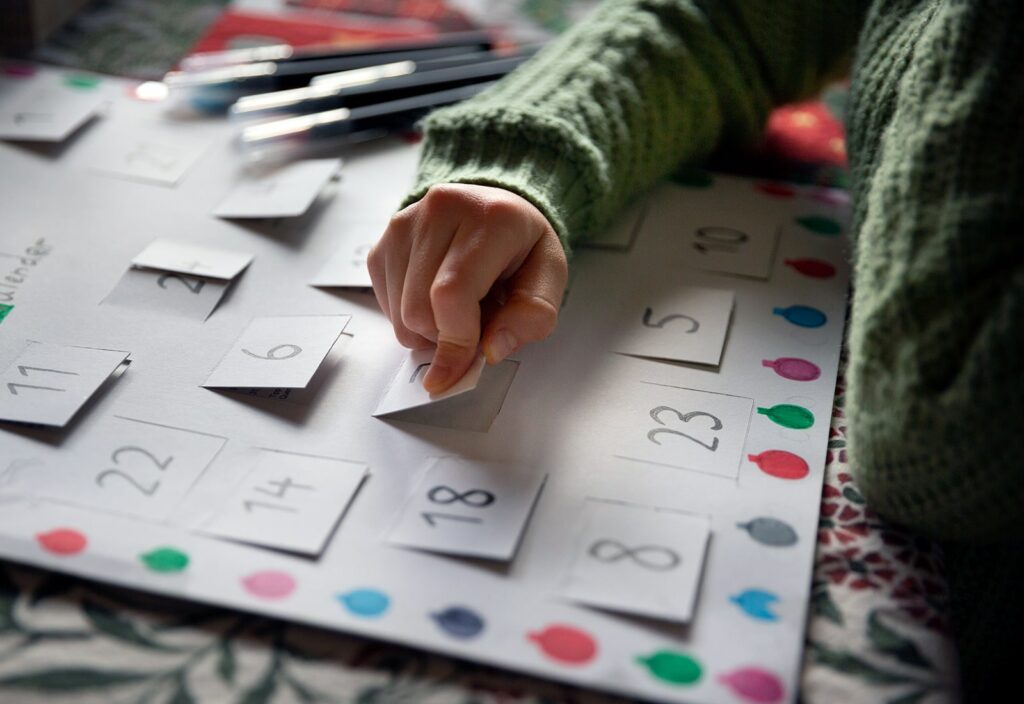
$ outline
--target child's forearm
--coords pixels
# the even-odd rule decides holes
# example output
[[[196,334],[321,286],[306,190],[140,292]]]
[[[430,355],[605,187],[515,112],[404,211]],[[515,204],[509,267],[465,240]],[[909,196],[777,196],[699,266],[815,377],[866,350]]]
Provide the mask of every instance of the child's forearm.
[[[415,201],[434,183],[458,182],[500,186],[523,195],[544,213],[566,245],[601,229],[632,195],[650,186],[682,161],[697,161],[721,144],[756,140],[771,106],[809,94],[847,66],[862,14],[858,5],[844,2],[712,2],[700,4],[678,0],[622,0],[608,3],[490,91],[469,102],[438,112],[426,121],[426,142],[417,184],[406,203]]]

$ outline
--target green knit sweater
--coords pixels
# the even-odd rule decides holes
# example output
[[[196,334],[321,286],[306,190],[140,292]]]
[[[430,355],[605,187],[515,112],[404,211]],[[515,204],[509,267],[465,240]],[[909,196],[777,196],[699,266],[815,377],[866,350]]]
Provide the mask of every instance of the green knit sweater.
[[[827,80],[853,69],[848,121],[856,246],[847,397],[851,464],[870,505],[885,516],[944,542],[962,653],[965,690],[979,699],[992,676],[982,676],[983,662],[996,673],[1024,630],[1024,600],[1014,592],[1024,580],[1024,547],[1018,536],[1024,520],[1024,165],[1024,3],[990,0],[894,0],[858,3],[841,0],[619,0],[606,3],[504,81],[472,101],[437,112],[425,121],[426,141],[413,201],[435,182],[459,182],[501,186],[525,196],[546,215],[568,248],[605,226],[626,201],[684,162],[696,162],[715,150],[756,142],[772,106],[814,95]]]

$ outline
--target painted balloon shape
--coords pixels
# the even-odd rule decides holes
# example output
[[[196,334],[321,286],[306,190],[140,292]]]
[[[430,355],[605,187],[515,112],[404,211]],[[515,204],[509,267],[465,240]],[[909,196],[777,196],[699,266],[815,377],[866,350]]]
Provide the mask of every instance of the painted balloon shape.
[[[189,563],[189,559],[188,555],[181,551],[174,548],[166,547],[161,547],[140,555],[140,560],[152,571],[160,573],[174,573],[184,571]]]
[[[453,637],[466,639],[474,637],[483,631],[485,624],[484,619],[473,610],[463,607],[449,607],[443,611],[431,614],[431,616],[442,630]]]
[[[755,463],[762,471],[771,476],[782,479],[793,480],[801,479],[807,476],[809,472],[809,466],[804,459],[790,452],[781,450],[768,450],[756,455],[752,454],[748,455],[748,460]]]
[[[296,582],[292,576],[285,572],[274,570],[266,570],[254,573],[244,578],[242,582],[247,591],[260,598],[273,600],[285,598],[293,592],[296,586]]]
[[[746,700],[758,704],[773,704],[780,701],[784,698],[784,688],[782,683],[776,675],[764,669],[753,667],[742,668],[722,675],[717,678],[736,694]]]
[[[813,278],[825,279],[833,277],[836,273],[835,267],[830,263],[822,260],[810,258],[804,258],[800,259],[788,259],[784,261],[786,265],[791,267],[800,274]]]
[[[702,668],[699,662],[687,655],[679,652],[668,650],[660,650],[651,655],[638,657],[637,662],[645,666],[653,676],[667,683],[677,685],[689,685],[698,682],[702,675]]]
[[[543,631],[527,633],[527,638],[539,647],[545,655],[552,659],[565,664],[576,665],[582,665],[593,659],[597,652],[597,643],[588,633],[571,626],[555,624],[547,626]]]
[[[67,76],[64,81],[65,85],[73,88],[86,89],[92,89],[100,85],[101,79],[95,76],[80,74]]]
[[[758,517],[748,522],[736,524],[738,528],[745,529],[754,540],[767,546],[776,547],[787,547],[796,544],[798,537],[794,529],[786,522],[770,517]]]
[[[36,70],[34,66],[23,64],[17,64],[13,65],[9,65],[4,67],[3,71],[4,75],[14,77],[25,78],[30,77],[36,74]]]
[[[375,618],[384,614],[390,606],[390,598],[383,592],[373,589],[360,589],[337,595],[338,600],[343,604],[348,611],[355,615],[366,618]]]
[[[779,600],[778,596],[770,592],[757,589],[748,589],[737,595],[729,597],[730,601],[738,606],[749,616],[755,619],[774,622],[778,620],[778,616],[771,609],[771,605]]]
[[[844,191],[833,189],[823,189],[814,191],[810,194],[811,198],[819,202],[834,206],[847,206],[850,202],[850,197]]]
[[[805,382],[813,381],[819,378],[821,374],[820,368],[811,362],[800,358],[782,357],[775,360],[762,360],[762,365],[773,369],[778,375],[790,380]]]
[[[772,314],[783,317],[789,322],[800,327],[811,328],[815,328],[823,326],[827,321],[827,316],[821,311],[813,307],[800,305],[792,305],[786,308],[773,308]]]
[[[34,537],[46,551],[56,555],[69,556],[82,552],[88,543],[85,535],[77,530],[66,528],[59,528],[43,533],[38,534]]]
[[[674,171],[670,176],[670,180],[679,185],[687,187],[700,189],[710,187],[714,180],[711,174],[702,169],[691,167],[682,167]]]
[[[830,236],[836,236],[841,234],[842,229],[840,224],[834,219],[823,216],[810,215],[796,218],[796,222],[803,227],[815,234]]]
[[[767,417],[775,423],[786,428],[800,430],[810,428],[814,422],[814,417],[812,412],[806,408],[798,405],[788,404],[777,404],[771,407],[758,407],[757,412]]]
[[[782,198],[789,198],[796,195],[796,190],[788,185],[772,182],[757,182],[754,188],[767,195]]]

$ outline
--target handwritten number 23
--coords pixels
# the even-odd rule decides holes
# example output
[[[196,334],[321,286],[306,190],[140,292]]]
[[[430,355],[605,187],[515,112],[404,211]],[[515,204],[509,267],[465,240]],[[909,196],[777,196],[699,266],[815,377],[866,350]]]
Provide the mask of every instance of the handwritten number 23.
[[[717,431],[723,428],[722,421],[714,415],[701,411],[693,411],[684,414],[676,409],[666,406],[658,406],[650,411],[651,418],[660,425],[664,426],[666,422],[661,419],[661,415],[666,412],[671,412],[682,422],[687,423],[698,417],[706,417],[711,419],[711,431]],[[684,437],[714,452],[718,449],[719,441],[717,437],[713,438],[710,444],[681,431],[665,427],[651,429],[647,435],[648,439],[656,445],[662,445],[657,436],[665,433]]]

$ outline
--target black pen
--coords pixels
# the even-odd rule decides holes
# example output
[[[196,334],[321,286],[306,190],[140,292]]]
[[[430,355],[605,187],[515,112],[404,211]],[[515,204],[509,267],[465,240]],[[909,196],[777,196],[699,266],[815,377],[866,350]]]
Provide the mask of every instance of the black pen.
[[[359,45],[345,48],[330,44],[305,47],[296,47],[286,44],[192,54],[181,60],[180,67],[182,71],[199,71],[233,65],[271,61],[276,62],[298,62],[306,60],[413,51],[461,46],[465,50],[488,50],[493,48],[493,41],[489,33],[476,31],[446,33],[427,38],[398,39]]]
[[[251,159],[258,160],[296,156],[314,150],[340,146],[366,135],[382,135],[411,129],[417,121],[435,108],[459,102],[478,94],[496,82],[478,83],[355,108],[343,108],[251,125],[244,128],[240,135],[240,143]]]
[[[308,114],[345,107],[351,108],[479,83],[492,81],[506,75],[532,56],[536,49],[497,59],[494,54],[488,54],[489,58],[459,62],[443,60],[423,62],[402,62],[334,75],[333,80],[318,82],[307,87],[240,98],[231,108],[232,117],[250,120],[283,114]]]

